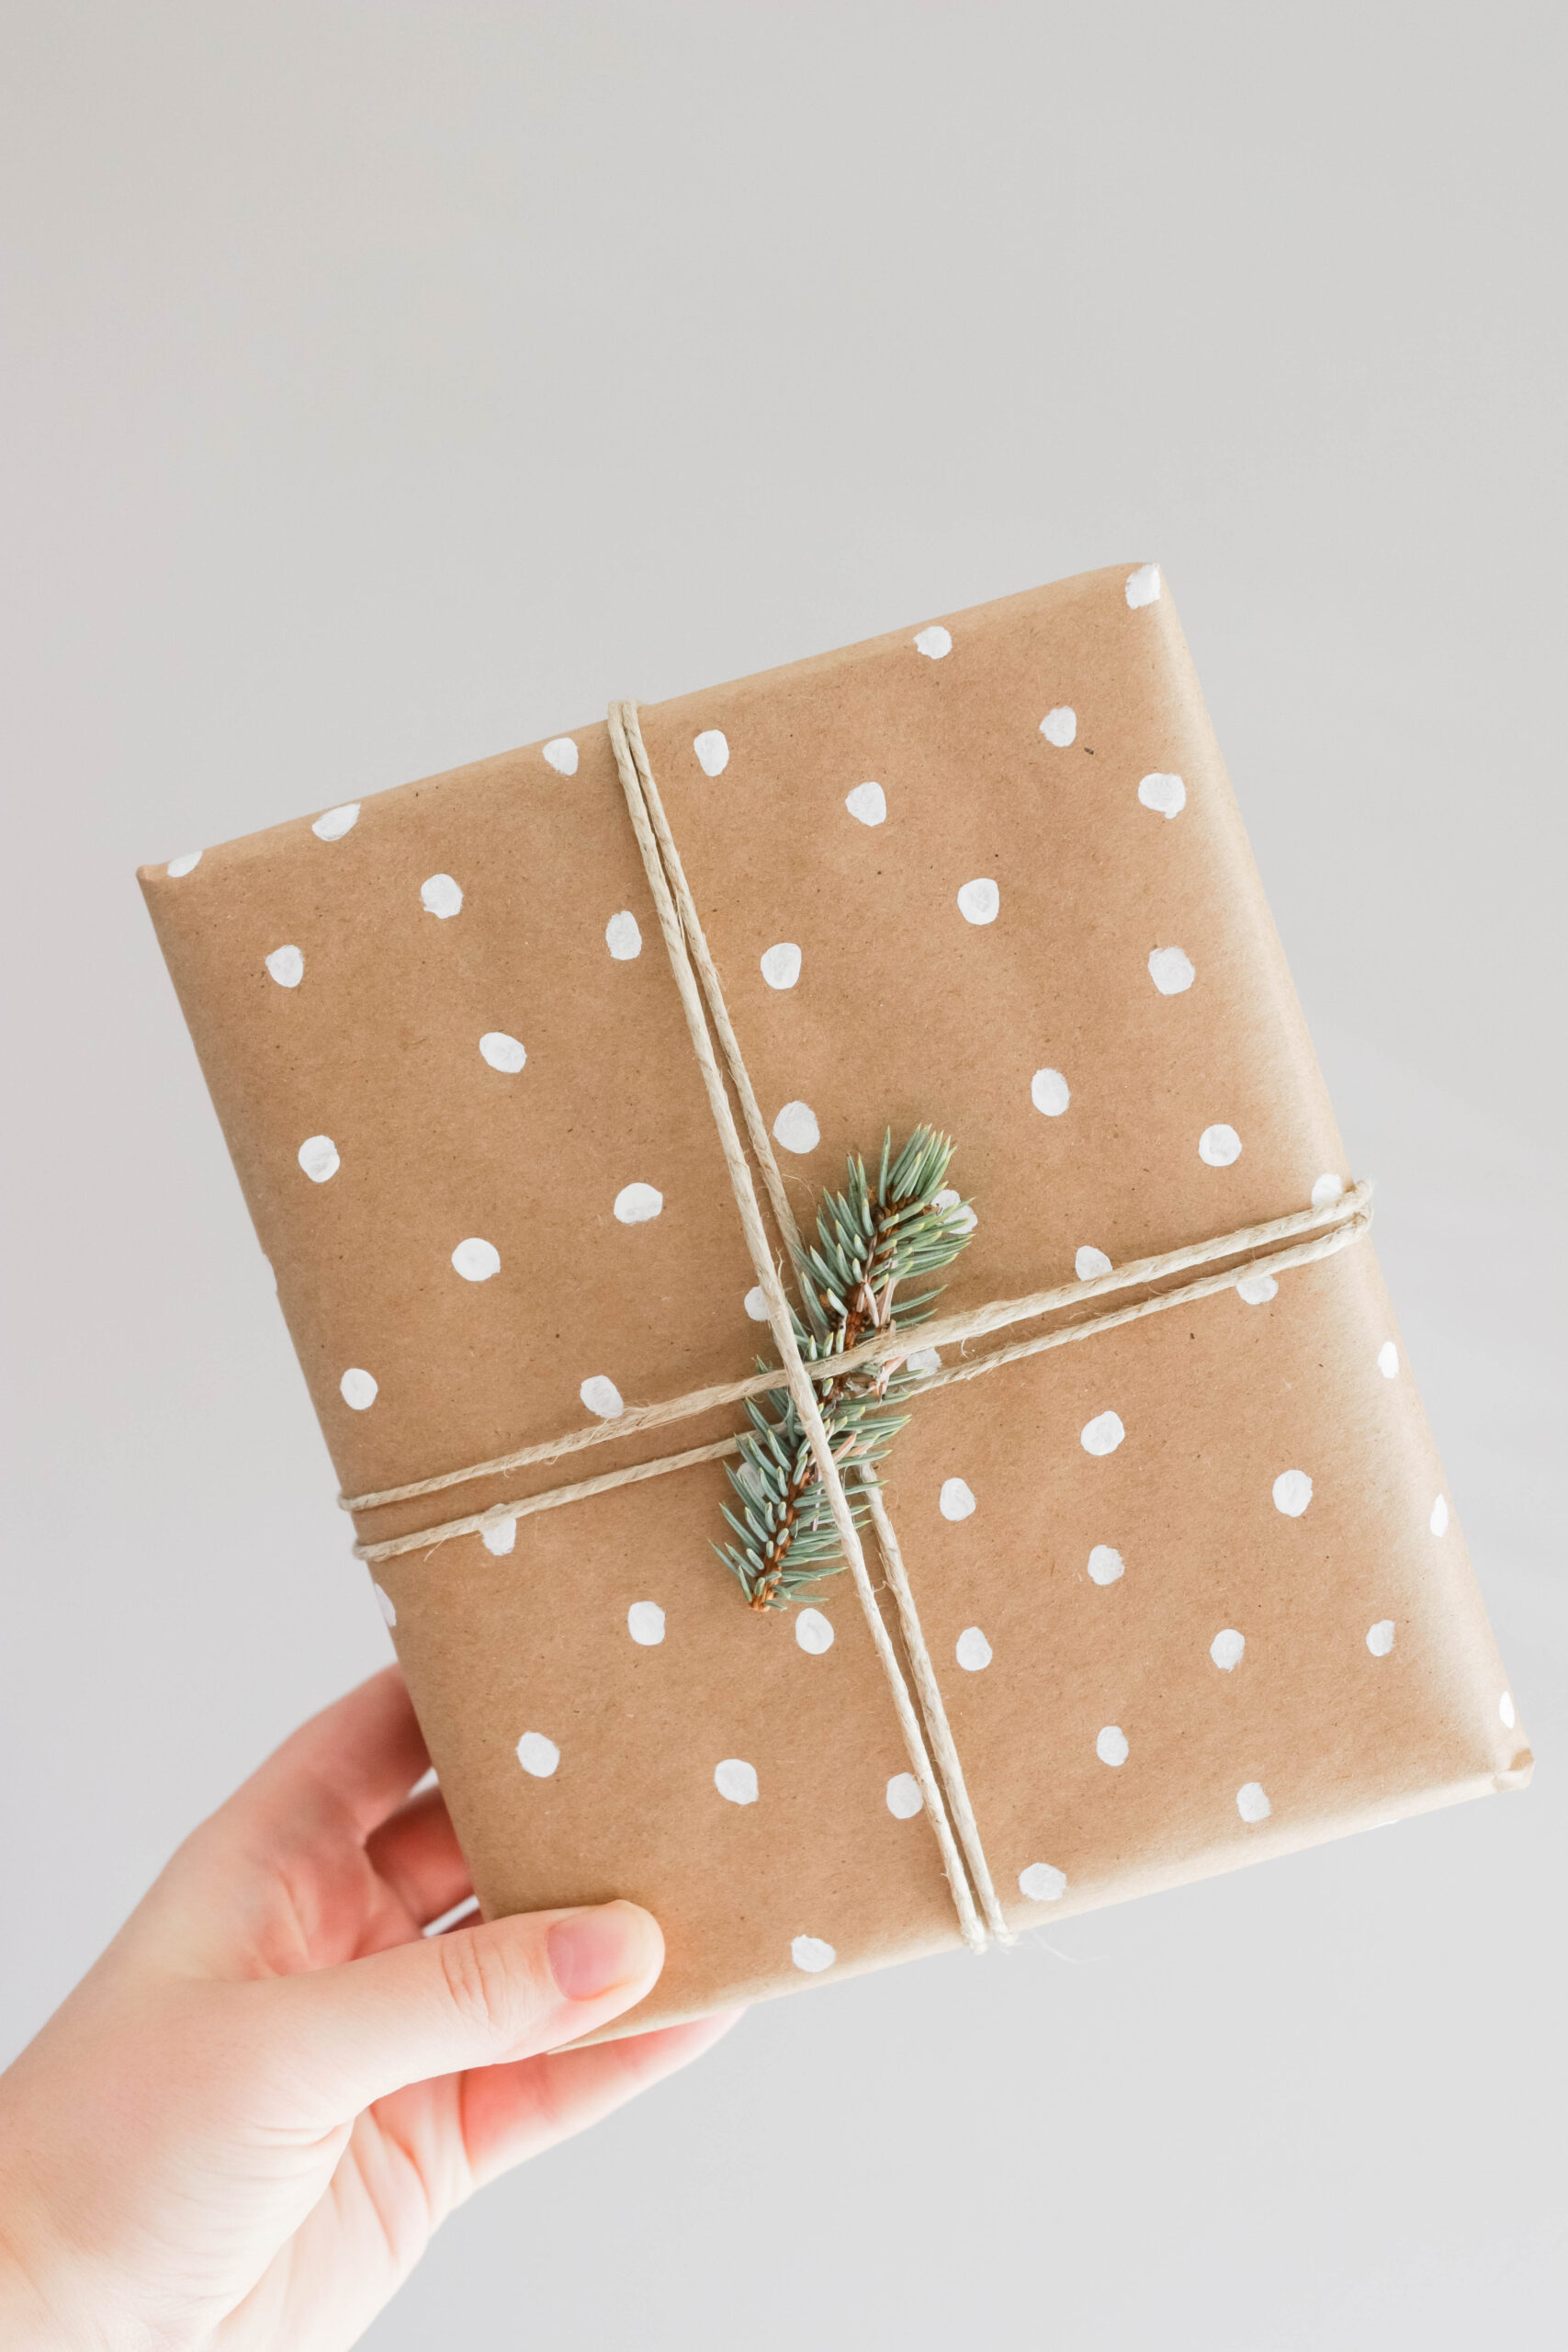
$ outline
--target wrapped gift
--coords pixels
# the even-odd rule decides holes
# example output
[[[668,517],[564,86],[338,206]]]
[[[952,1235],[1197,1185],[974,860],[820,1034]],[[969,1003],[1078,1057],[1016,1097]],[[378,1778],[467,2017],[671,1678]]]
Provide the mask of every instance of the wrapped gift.
[[[1152,565],[1107,570],[599,724],[144,871],[142,885],[485,1913],[634,1896],[661,1919],[670,1957],[634,2028],[1026,1927],[1524,1780],[1529,1764],[1351,1176],[1168,591]],[[862,1153],[874,1209],[884,1147],[928,1125],[953,1140],[941,1193],[910,1210],[964,1242],[921,1325],[863,1284],[846,1369],[814,1345],[799,1287],[819,1203]],[[719,1557],[761,1543],[735,1441],[751,1408],[793,1424],[821,1580],[760,1589]],[[908,1423],[874,1461],[835,1436],[832,1400],[889,1392]]]

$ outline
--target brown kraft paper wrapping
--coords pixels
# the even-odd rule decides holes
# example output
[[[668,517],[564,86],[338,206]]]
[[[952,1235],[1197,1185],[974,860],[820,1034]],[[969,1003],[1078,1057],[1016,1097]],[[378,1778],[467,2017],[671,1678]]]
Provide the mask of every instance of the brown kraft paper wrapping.
[[[929,1120],[957,1138],[953,1181],[980,1216],[939,1312],[1072,1281],[1080,1250],[1119,1263],[1292,1212],[1351,1175],[1173,609],[1154,566],[1119,566],[642,711],[642,731],[798,1217],[841,1178],[845,1155]],[[748,1374],[773,1343],[743,1304],[755,1283],[603,723],[142,873],[142,886],[345,1494],[405,1484],[580,1428],[612,1387],[628,1407]],[[1234,1290],[919,1398],[884,1480],[998,1894],[1016,1928],[1523,1781],[1530,1765],[1370,1240],[1241,1296]],[[752,1613],[711,1550],[728,1484],[716,1461],[524,1520],[502,1555],[473,1534],[378,1563],[373,1575],[485,1913],[631,1895],[661,1919],[669,1961],[637,2028],[951,1946],[958,1926],[930,1824],[900,1803],[909,1759],[847,1574],[818,1588],[815,1616]],[[374,1541],[730,1434],[733,1408],[360,1517]],[[727,1799],[715,1769],[739,1759],[755,1770],[755,1801]],[[1304,1510],[1275,1501],[1289,1471],[1312,1482]]]

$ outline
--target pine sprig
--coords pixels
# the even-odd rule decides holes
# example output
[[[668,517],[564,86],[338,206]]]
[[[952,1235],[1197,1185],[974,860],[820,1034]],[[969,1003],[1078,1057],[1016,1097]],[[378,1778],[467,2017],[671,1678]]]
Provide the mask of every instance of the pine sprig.
[[[874,1182],[858,1154],[849,1159],[846,1188],[823,1199],[817,1216],[817,1241],[806,1249],[798,1270],[805,1317],[792,1310],[795,1338],[808,1363],[841,1354],[878,1333],[903,1332],[926,1319],[942,1285],[893,1304],[897,1286],[944,1268],[967,1243],[977,1221],[971,1204],[944,1195],[953,1139],[922,1125],[895,1158],[887,1134]],[[777,1391],[746,1401],[750,1428],[739,1437],[740,1464],[728,1471],[737,1508],[723,1507],[736,1542],[714,1545],[755,1610],[780,1609],[800,1599],[843,1566],[840,1543],[794,1398]],[[835,1461],[845,1466],[874,1464],[908,1417],[897,1408],[919,1383],[897,1356],[816,1385]],[[870,1507],[859,1480],[845,1488],[857,1524]]]

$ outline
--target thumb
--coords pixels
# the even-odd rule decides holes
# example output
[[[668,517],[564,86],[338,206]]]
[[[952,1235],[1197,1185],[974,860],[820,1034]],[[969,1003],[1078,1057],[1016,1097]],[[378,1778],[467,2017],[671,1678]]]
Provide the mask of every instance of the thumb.
[[[513,1916],[417,1940],[354,1962],[256,1986],[274,2005],[265,2037],[300,2103],[312,2113],[325,2106],[331,2121],[344,2121],[378,2098],[415,2081],[525,2057],[588,2034],[641,1999],[659,1977],[665,1955],[661,1930],[651,1915],[631,1902],[615,1901],[604,1905]]]

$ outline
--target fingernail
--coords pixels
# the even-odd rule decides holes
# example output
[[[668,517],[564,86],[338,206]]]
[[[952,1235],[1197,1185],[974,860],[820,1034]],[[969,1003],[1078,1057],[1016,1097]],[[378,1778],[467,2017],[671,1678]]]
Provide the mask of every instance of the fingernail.
[[[581,1910],[557,1921],[547,1932],[547,1950],[552,1973],[562,1995],[578,2002],[593,1998],[643,1973],[649,1958],[649,1916],[629,1903],[616,1902],[595,1908]]]

